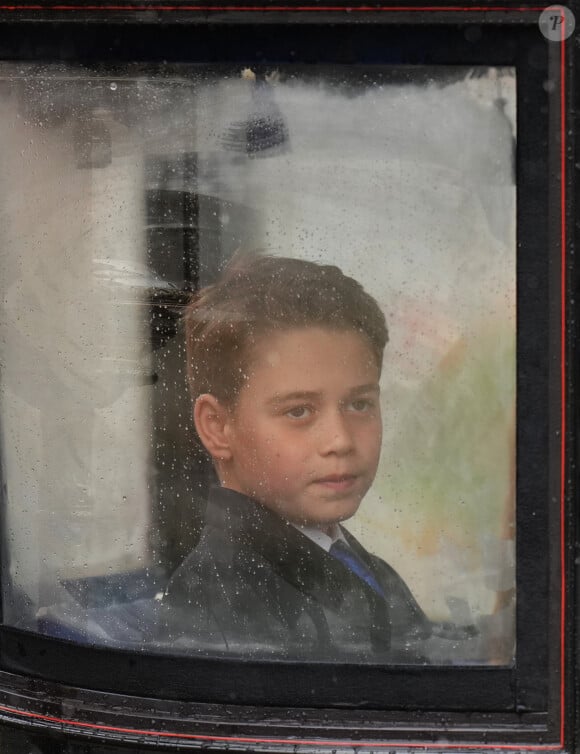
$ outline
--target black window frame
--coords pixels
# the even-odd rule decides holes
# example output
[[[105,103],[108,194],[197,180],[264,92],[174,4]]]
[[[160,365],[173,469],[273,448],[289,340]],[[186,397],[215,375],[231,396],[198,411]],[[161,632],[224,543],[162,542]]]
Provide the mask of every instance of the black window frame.
[[[178,2],[114,6],[96,2],[90,7],[45,4],[42,8],[24,4],[0,8],[0,59],[120,64],[134,60],[216,63],[337,63],[359,66],[393,62],[412,65],[514,65],[517,77],[517,279],[518,283],[517,384],[517,651],[515,667],[394,667],[253,662],[175,657],[82,646],[4,626],[0,627],[0,719],[44,727],[59,726],[69,734],[177,743],[185,748],[208,743],[273,750],[291,746],[323,748],[356,745],[455,745],[559,749],[570,747],[573,733],[574,658],[575,436],[574,386],[576,380],[574,294],[577,280],[573,256],[575,166],[572,127],[575,112],[573,43],[547,43],[538,30],[539,5],[523,8],[514,2],[470,8],[454,4],[430,9],[408,2],[400,6],[355,6],[342,3],[276,6],[267,3],[195,6]]]

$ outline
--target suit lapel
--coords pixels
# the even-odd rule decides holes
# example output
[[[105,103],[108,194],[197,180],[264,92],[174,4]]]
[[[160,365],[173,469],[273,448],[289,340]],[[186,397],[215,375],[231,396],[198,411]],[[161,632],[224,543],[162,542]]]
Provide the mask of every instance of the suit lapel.
[[[248,547],[268,561],[273,571],[280,577],[325,606],[335,609],[341,605],[345,594],[352,590],[362,591],[375,608],[385,604],[374,590],[346,567],[290,524],[256,501],[241,494],[225,488],[214,487],[211,491],[206,522],[227,529],[232,540]],[[345,532],[348,543],[374,573],[367,554],[351,534]]]

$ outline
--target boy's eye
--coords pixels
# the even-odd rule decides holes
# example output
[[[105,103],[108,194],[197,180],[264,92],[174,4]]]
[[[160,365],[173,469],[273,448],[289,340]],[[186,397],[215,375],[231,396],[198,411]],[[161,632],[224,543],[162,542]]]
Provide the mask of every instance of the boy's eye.
[[[362,399],[357,399],[351,402],[349,405],[354,411],[359,412],[367,412],[372,410],[375,406],[375,402],[371,399],[365,398],[360,398]]]
[[[301,419],[306,418],[310,416],[312,412],[310,408],[306,406],[296,406],[286,411],[285,414],[290,417],[294,419]]]

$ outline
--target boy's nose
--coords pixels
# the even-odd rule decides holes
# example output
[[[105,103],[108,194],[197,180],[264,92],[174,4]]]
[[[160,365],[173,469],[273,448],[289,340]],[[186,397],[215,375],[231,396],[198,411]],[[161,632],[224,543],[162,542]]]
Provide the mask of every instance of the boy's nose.
[[[353,447],[353,439],[345,416],[339,411],[332,414],[328,417],[323,429],[322,446],[323,453],[327,454],[329,453],[342,454],[349,453]]]

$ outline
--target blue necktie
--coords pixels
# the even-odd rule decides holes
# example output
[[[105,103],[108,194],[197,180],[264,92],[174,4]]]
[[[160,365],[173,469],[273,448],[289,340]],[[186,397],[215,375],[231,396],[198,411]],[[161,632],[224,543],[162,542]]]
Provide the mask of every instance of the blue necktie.
[[[339,539],[334,542],[329,551],[330,555],[344,564],[347,568],[361,579],[375,591],[380,597],[385,598],[385,595],[374,575],[366,565],[348,546],[345,542]]]

